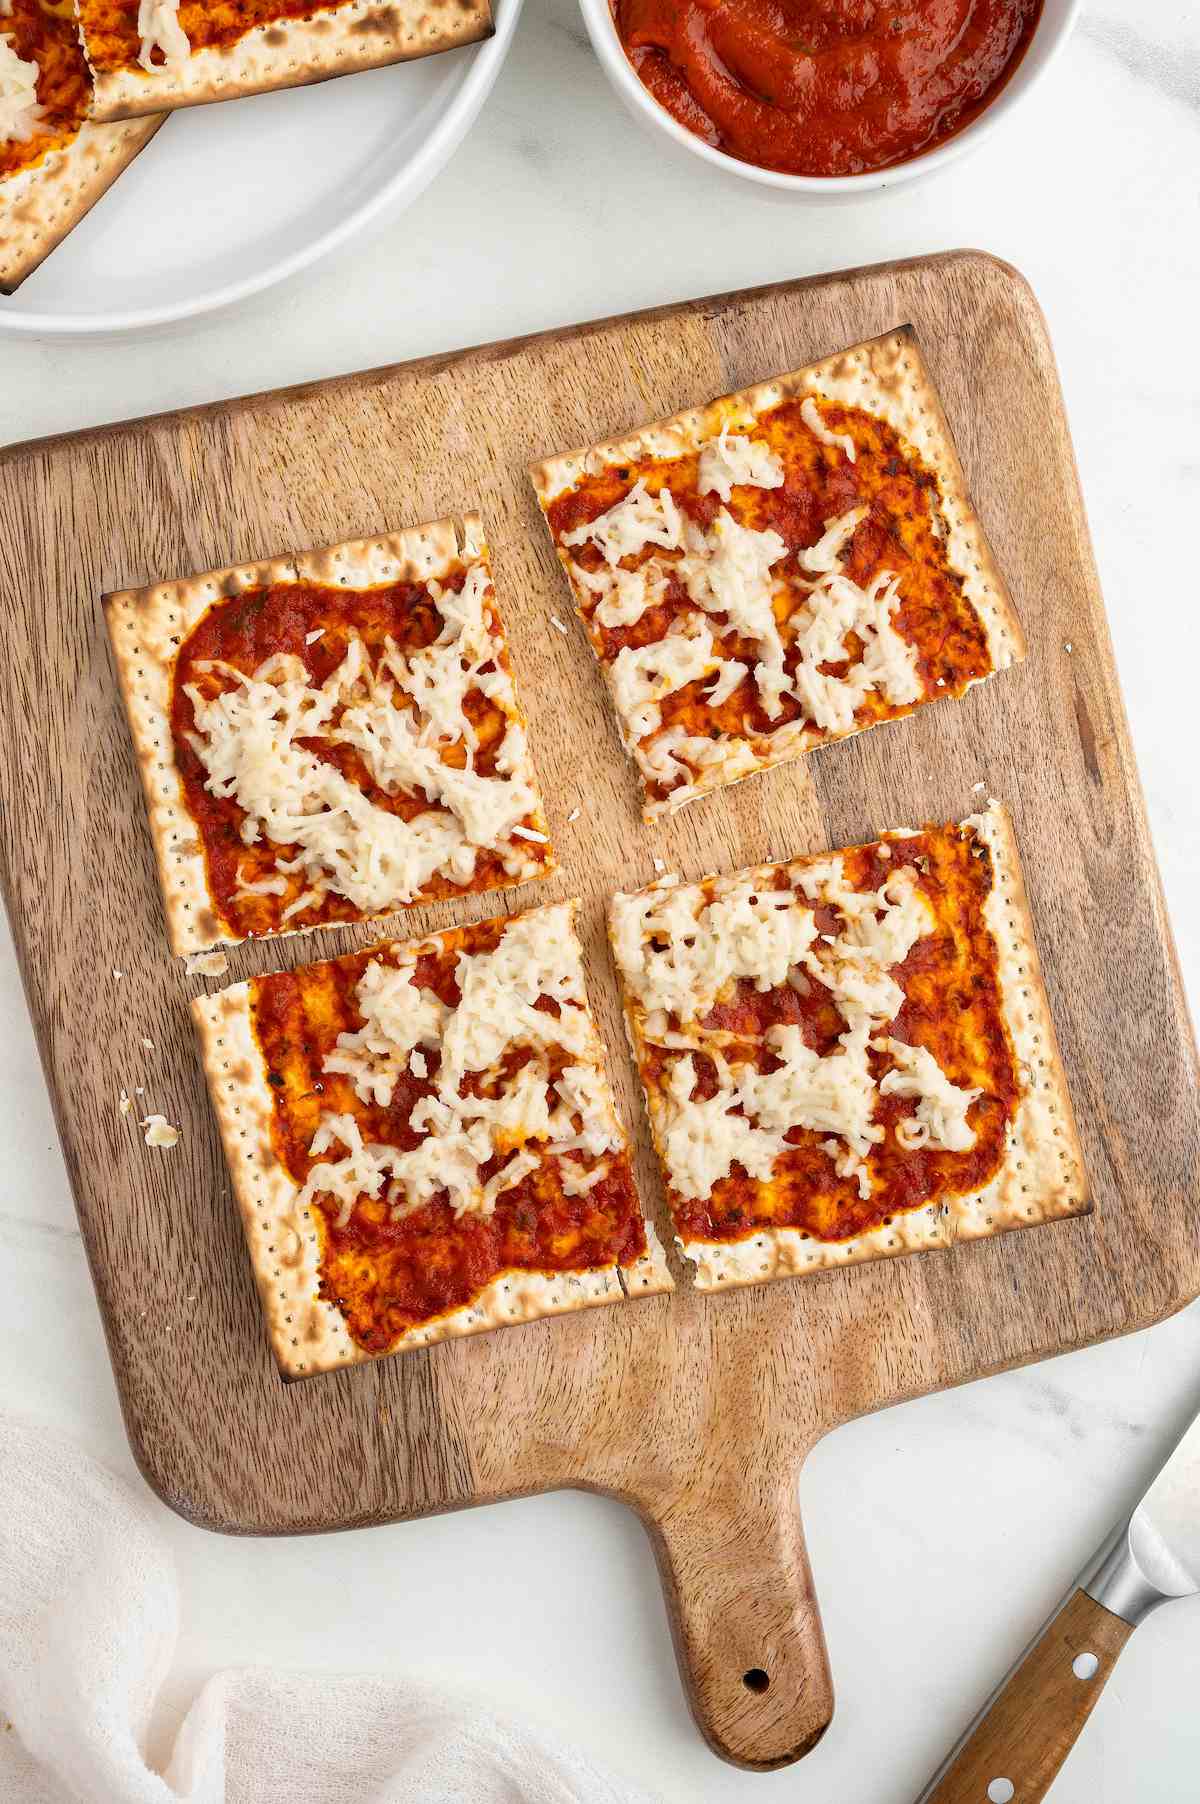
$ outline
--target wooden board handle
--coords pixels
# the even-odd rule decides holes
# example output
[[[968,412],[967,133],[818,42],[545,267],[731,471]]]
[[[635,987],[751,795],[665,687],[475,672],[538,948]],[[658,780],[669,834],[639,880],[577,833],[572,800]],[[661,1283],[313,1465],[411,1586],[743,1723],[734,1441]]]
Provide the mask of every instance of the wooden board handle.
[[[1045,1796],[1094,1707],[1133,1626],[1102,1607],[1083,1591],[1077,1589],[1023,1658],[932,1788],[923,1795],[922,1804],[986,1804],[987,1800],[1035,1804]]]
[[[694,1490],[645,1512],[667,1592],[680,1669],[698,1725],[715,1752],[736,1764],[757,1769],[778,1767],[799,1759],[814,1746],[832,1718],[833,1698],[828,1662],[793,1486],[757,1494],[698,1475]]]

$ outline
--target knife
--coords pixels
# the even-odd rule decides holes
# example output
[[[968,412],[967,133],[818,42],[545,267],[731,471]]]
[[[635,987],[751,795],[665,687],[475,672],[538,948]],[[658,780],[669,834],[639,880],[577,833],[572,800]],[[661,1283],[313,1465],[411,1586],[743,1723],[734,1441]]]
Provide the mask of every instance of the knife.
[[[1135,1626],[1162,1603],[1200,1592],[1200,1418],[1198,1414],[1131,1514],[1105,1541],[1062,1603],[1003,1680],[919,1798],[919,1804],[1034,1804],[1043,1799],[1082,1729]]]

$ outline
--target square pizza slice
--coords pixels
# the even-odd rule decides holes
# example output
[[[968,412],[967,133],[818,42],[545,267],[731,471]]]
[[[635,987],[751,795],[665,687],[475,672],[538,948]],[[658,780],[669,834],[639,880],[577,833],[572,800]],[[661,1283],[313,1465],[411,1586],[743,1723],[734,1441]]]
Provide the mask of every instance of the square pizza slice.
[[[937,1247],[1090,1211],[1090,1194],[1038,961],[1011,824],[1005,809],[994,805],[959,824],[887,833],[871,844],[684,884],[670,877],[611,902],[610,935],[625,994],[626,1015],[680,1246],[696,1264],[698,1287],[717,1288]]]
[[[445,931],[415,943],[383,943],[335,960],[262,976],[192,1001],[207,1075],[276,1358],[286,1377],[297,1377],[457,1336],[672,1288],[662,1251],[640,1211],[626,1138],[613,1106],[600,1041],[589,1010],[572,902]]]
[[[173,951],[181,955],[227,941],[369,919],[417,902],[521,884],[554,868],[479,519],[469,514],[374,539],[105,596],[105,610],[149,811]]]
[[[72,8],[46,0],[0,0],[0,293],[11,295],[89,211],[163,123],[162,114],[110,126],[92,120],[93,88]]]
[[[622,738],[643,779],[647,820],[749,774],[963,691],[1025,655],[1021,629],[969,498],[947,424],[910,329],[905,328],[814,365],[657,423],[629,437],[544,461],[531,470],[537,495],[613,700]]]
[[[490,0],[278,0],[239,0],[236,6],[210,4],[207,0],[77,0],[77,10],[87,59],[94,75],[97,119],[118,121],[154,111],[219,101],[301,85],[429,55],[492,36]]]

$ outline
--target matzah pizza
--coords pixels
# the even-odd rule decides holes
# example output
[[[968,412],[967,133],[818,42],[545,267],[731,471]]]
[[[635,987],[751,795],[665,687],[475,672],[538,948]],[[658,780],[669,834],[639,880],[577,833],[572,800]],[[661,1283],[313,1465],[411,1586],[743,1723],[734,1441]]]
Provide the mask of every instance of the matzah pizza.
[[[663,1255],[640,1211],[624,1132],[615,1113],[587,997],[571,903],[443,932],[410,944],[383,943],[332,961],[259,977],[193,1001],[206,1071],[276,1357],[285,1375],[295,1377],[491,1328],[671,1289]]]
[[[307,554],[107,595],[104,605],[146,797],[173,950],[181,956],[220,943],[374,918],[414,903],[517,885],[550,872],[553,863],[479,519],[470,515]]]
[[[288,0],[118,0],[76,0],[81,31],[96,90],[96,118],[113,120],[306,84],[436,53],[487,38],[493,30],[489,0]]]
[[[1088,1211],[1089,1189],[1038,961],[1011,824],[999,804],[960,824],[889,833],[870,844],[685,884],[671,877],[611,902],[610,935],[625,994],[626,1014],[679,1242],[704,1289],[799,1274],[859,1260],[922,1251]]]
[[[613,700],[622,738],[643,779],[647,819],[814,747],[900,717],[928,702],[957,696],[1025,654],[1021,629],[969,497],[947,425],[910,330],[903,329],[814,365],[657,423],[626,438],[547,460],[532,469],[540,504]]]
[[[162,116],[103,126],[92,119],[93,89],[70,0],[0,0],[0,293],[11,294],[78,223],[160,127]]]

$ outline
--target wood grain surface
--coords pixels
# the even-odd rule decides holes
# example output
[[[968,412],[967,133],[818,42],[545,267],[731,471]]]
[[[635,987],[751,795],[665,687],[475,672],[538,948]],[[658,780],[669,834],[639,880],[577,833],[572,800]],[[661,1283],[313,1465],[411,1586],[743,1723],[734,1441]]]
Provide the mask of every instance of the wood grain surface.
[[[832,1688],[794,1499],[804,1455],[830,1428],[870,1409],[1152,1323],[1200,1292],[1200,1125],[1195,1052],[1154,867],[1051,353],[1037,304],[1014,271],[977,253],[959,253],[744,293],[0,452],[0,599],[8,630],[0,715],[3,884],[134,1449],[149,1484],[192,1521],[227,1532],[280,1533],[363,1525],[567,1485],[597,1488],[629,1501],[649,1526],[666,1582],[685,1678],[702,1728],[718,1752],[751,1766],[781,1765],[812,1747],[832,1715]],[[641,1193],[661,1224],[664,1216],[603,935],[603,898],[651,879],[655,854],[688,877],[864,839],[881,828],[970,813],[978,782],[1013,806],[1045,972],[1097,1204],[1094,1216],[940,1252],[701,1298],[677,1264],[677,1295],[502,1332],[287,1386],[272,1363],[186,1012],[192,981],[168,955],[143,808],[97,603],[101,591],[434,519],[476,503],[482,510],[562,872],[553,882],[510,894],[501,907],[579,894],[591,987],[625,1118],[638,1133]],[[580,629],[550,630],[549,613],[570,619],[569,602],[525,473],[531,459],[616,433],[908,322],[915,326],[1031,645],[1028,662],[952,703],[755,778],[651,830],[640,823],[637,790]],[[116,1104],[122,1084],[183,1127],[176,1151],[150,1151]],[[491,897],[411,911],[395,930],[415,934],[498,910]],[[301,941],[236,949],[231,978],[312,956]],[[378,931],[348,929],[321,939],[326,956]]]
[[[921,1804],[980,1804],[999,1780],[1007,1780],[1018,1804],[1040,1804],[1091,1714],[1134,1626],[1102,1607],[1083,1590],[1076,1590],[1026,1653],[940,1777],[922,1798]],[[1077,1673],[1075,1663],[1082,1658],[1088,1663]]]

